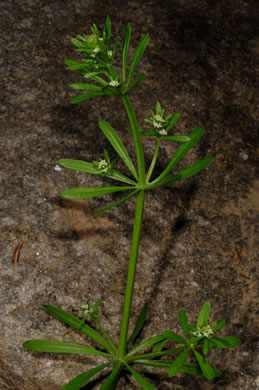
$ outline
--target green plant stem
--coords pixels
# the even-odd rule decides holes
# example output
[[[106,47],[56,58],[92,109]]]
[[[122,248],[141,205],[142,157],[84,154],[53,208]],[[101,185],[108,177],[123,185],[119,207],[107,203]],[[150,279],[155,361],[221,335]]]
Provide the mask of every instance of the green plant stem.
[[[154,169],[158,154],[160,145],[160,138],[158,138],[157,141],[155,150],[152,161],[149,168],[146,178],[147,183],[148,182],[152,175],[153,171],[153,169]]]
[[[138,188],[144,188],[146,182],[145,171],[145,166],[143,148],[141,138],[139,131],[139,127],[137,121],[134,109],[133,108],[129,98],[128,95],[123,95],[122,98],[124,106],[127,112],[130,123],[131,130],[133,135],[136,152],[137,163],[138,169],[138,183],[140,187]]]
[[[116,355],[117,350],[115,345],[112,340],[108,334],[101,325],[99,321],[95,318],[93,318],[93,319],[98,327],[99,327],[100,330],[110,345]]]
[[[120,334],[120,338],[118,351],[119,357],[123,359],[126,353],[128,332],[129,323],[131,308],[133,293],[135,279],[136,269],[140,239],[140,235],[143,216],[145,194],[144,190],[140,190],[136,197],[136,207],[134,223],[132,238],[130,256],[128,270],[128,274],[126,288],[125,292],[123,312],[121,324]]]

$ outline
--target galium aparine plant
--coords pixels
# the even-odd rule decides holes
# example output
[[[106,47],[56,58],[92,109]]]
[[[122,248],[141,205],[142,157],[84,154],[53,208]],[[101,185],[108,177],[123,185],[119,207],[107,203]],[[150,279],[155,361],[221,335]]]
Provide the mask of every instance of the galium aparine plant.
[[[126,370],[131,374],[142,389],[149,390],[155,389],[153,385],[137,371],[137,366],[149,366],[167,370],[170,378],[182,372],[212,380],[222,374],[219,370],[211,366],[207,359],[210,350],[217,348],[222,349],[235,347],[239,341],[236,337],[216,337],[216,334],[226,325],[224,321],[210,323],[211,301],[207,301],[201,306],[196,324],[190,324],[184,309],[177,314],[183,335],[170,331],[163,331],[158,335],[137,344],[136,339],[145,324],[148,307],[144,304],[131,334],[128,332],[139,247],[145,197],[146,192],[193,176],[209,165],[213,160],[212,156],[207,157],[190,166],[175,172],[178,163],[197,143],[203,134],[205,127],[199,126],[187,135],[175,134],[173,130],[180,116],[179,114],[166,113],[161,104],[157,102],[155,109],[150,111],[150,117],[144,120],[150,125],[150,131],[144,131],[139,125],[129,96],[144,78],[144,74],[136,71],[148,43],[149,35],[144,36],[137,47],[131,61],[127,61],[131,35],[131,25],[126,25],[122,47],[122,68],[119,74],[113,65],[117,52],[118,33],[113,40],[110,18],[108,16],[102,34],[94,23],[89,35],[83,34],[71,39],[76,51],[82,54],[81,61],[66,59],[68,69],[79,72],[88,82],[73,83],[71,87],[82,92],[71,100],[72,105],[95,97],[114,96],[122,101],[129,119],[129,130],[132,135],[136,153],[136,164],[132,160],[118,134],[107,121],[99,120],[99,127],[118,156],[112,162],[106,150],[92,162],[70,159],[62,159],[58,162],[61,167],[101,176],[109,182],[114,179],[116,185],[99,187],[66,189],[61,194],[62,198],[87,199],[115,192],[125,192],[121,199],[95,211],[94,216],[119,205],[136,196],[136,207],[133,230],[119,341],[117,346],[98,319],[99,299],[92,307],[88,302],[84,302],[81,307],[83,318],[74,316],[58,307],[43,305],[47,312],[84,334],[96,343],[97,348],[53,340],[30,340],[23,344],[25,348],[34,351],[92,355],[103,356],[106,362],[79,375],[63,386],[63,390],[77,390],[88,384],[92,378],[106,368],[110,366],[110,372],[100,386],[100,390],[109,390],[116,389],[122,370]],[[155,178],[154,173],[161,142],[175,142],[180,145],[162,172]],[[145,136],[153,137],[155,142],[154,154],[148,169],[146,169],[142,142]],[[116,163],[119,158],[124,162],[126,171],[116,168]],[[191,354],[192,360],[188,360]]]

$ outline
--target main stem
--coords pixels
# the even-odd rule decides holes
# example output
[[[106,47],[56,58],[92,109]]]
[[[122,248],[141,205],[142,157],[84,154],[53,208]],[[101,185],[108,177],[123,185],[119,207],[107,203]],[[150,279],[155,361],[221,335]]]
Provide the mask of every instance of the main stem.
[[[134,223],[132,238],[130,256],[128,270],[128,274],[126,288],[125,292],[123,312],[121,324],[120,335],[120,339],[118,351],[121,358],[125,357],[127,345],[128,330],[131,308],[135,278],[138,255],[141,228],[143,215],[145,191],[141,190],[137,195],[136,200],[136,209]]]
[[[124,304],[121,325],[119,346],[118,350],[119,356],[123,359],[126,353],[127,345],[128,331],[131,309],[137,264],[141,229],[143,214],[145,193],[143,187],[145,186],[146,180],[144,157],[143,149],[136,116],[128,95],[124,95],[122,99],[129,118],[131,129],[133,135],[136,152],[137,163],[138,167],[138,183],[140,191],[138,193],[136,199],[136,207],[130,254],[126,287],[124,300]]]

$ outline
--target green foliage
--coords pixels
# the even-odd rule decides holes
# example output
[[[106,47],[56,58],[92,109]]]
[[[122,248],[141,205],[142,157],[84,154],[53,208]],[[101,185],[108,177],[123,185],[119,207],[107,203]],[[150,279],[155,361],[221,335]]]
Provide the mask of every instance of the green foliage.
[[[132,160],[122,140],[122,136],[106,121],[99,120],[99,128],[113,148],[114,157],[112,160],[104,147],[104,156],[91,162],[72,159],[62,159],[58,162],[62,167],[94,175],[102,176],[104,180],[115,180],[125,185],[84,188],[73,188],[62,191],[60,195],[65,198],[80,199],[88,199],[116,192],[129,191],[124,197],[94,212],[97,215],[119,205],[136,195],[136,210],[132,238],[128,275],[125,293],[119,344],[115,344],[108,333],[98,320],[100,300],[96,302],[92,308],[86,300],[81,307],[83,318],[78,318],[59,308],[48,305],[43,306],[49,313],[89,338],[97,344],[98,348],[52,340],[29,340],[22,345],[29,350],[51,353],[62,353],[96,355],[107,358],[107,362],[77,376],[64,386],[62,390],[78,390],[104,369],[111,366],[111,370],[101,385],[100,390],[115,389],[123,369],[129,372],[142,389],[149,390],[155,389],[146,379],[135,370],[136,365],[154,367],[168,370],[169,378],[181,373],[204,377],[209,380],[221,375],[220,371],[212,367],[206,359],[211,349],[234,348],[240,341],[236,338],[231,336],[216,338],[215,334],[224,327],[225,321],[209,323],[211,304],[207,300],[202,306],[197,319],[196,326],[190,324],[184,310],[179,311],[178,317],[183,336],[168,330],[159,335],[136,344],[136,339],[142,330],[147,318],[147,304],[144,303],[130,337],[128,333],[142,222],[145,195],[146,191],[152,191],[159,187],[189,178],[207,167],[214,160],[211,155],[183,169],[173,172],[177,165],[196,144],[204,133],[204,126],[198,126],[189,134],[169,134],[180,119],[180,114],[166,113],[160,102],[156,103],[155,111],[150,110],[150,117],[145,119],[146,123],[152,126],[150,131],[141,130],[128,95],[144,80],[144,73],[135,75],[149,40],[149,33],[142,38],[130,62],[129,57],[129,48],[131,37],[131,26],[127,23],[122,44],[122,69],[118,73],[113,64],[117,54],[118,42],[118,34],[113,38],[111,19],[107,17],[103,32],[94,24],[90,34],[82,34],[70,39],[76,48],[75,50],[83,55],[81,62],[70,59],[65,60],[69,69],[79,72],[84,79],[88,79],[87,83],[82,82],[74,83],[70,86],[75,90],[84,91],[70,100],[73,104],[97,97],[113,96],[122,100],[129,120],[129,130],[132,136],[136,153],[136,165]],[[178,142],[180,145],[166,166],[158,176],[151,181],[158,157],[161,142]],[[153,157],[146,173],[142,139],[147,136],[152,137],[156,143]],[[115,167],[119,158],[124,163],[126,171]],[[173,355],[177,356],[173,361],[160,358]],[[187,362],[190,353],[196,362]],[[168,344],[177,344],[176,348],[168,348]],[[128,346],[135,342],[131,350]]]

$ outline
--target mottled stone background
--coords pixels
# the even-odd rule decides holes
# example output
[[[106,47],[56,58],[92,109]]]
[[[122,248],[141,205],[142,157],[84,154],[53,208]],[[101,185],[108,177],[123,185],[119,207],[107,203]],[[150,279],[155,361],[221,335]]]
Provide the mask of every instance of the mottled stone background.
[[[93,22],[102,28],[107,14],[111,17],[113,27],[122,34],[126,23],[132,23],[132,49],[146,32],[150,32],[151,38],[141,64],[146,79],[131,97],[141,126],[145,126],[143,120],[158,99],[170,112],[181,112],[181,119],[176,128],[177,132],[187,134],[200,123],[206,126],[206,132],[199,144],[181,163],[181,168],[209,155],[215,155],[215,162],[200,174],[184,182],[148,193],[146,204],[133,308],[134,319],[146,299],[150,306],[147,325],[140,339],[159,334],[164,329],[178,330],[177,311],[185,308],[191,320],[195,319],[201,304],[207,299],[211,299],[213,319],[226,320],[227,325],[222,334],[240,337],[241,343],[237,349],[216,351],[210,355],[210,362],[223,371],[224,376],[210,383],[183,374],[169,380],[165,371],[155,371],[150,380],[157,389],[252,390],[259,387],[257,345],[258,321],[256,317],[258,226],[256,220],[258,209],[258,181],[256,175],[258,128],[258,113],[255,99],[257,91],[255,58],[259,54],[257,1],[248,0],[197,0],[147,1],[99,0],[5,0],[0,3],[1,32],[1,73],[3,84],[1,90],[1,181],[0,260],[1,266],[0,303],[0,390],[59,390],[74,376],[92,367],[103,359],[80,356],[61,356],[27,352],[21,344],[30,338],[48,338],[85,343],[84,338],[47,314],[40,306],[44,303],[57,305],[76,315],[84,297],[92,303],[102,298],[100,319],[114,338],[118,338],[135,204],[134,200],[95,218],[90,215],[92,211],[116,199],[118,195],[83,202],[61,201],[59,192],[68,187],[109,185],[108,181],[63,169],[59,172],[54,169],[58,158],[76,158],[91,161],[101,155],[104,147],[113,152],[96,124],[98,119],[108,120],[118,131],[129,150],[134,151],[130,135],[125,130],[128,124],[121,102],[114,98],[100,99],[71,106],[68,101],[76,94],[68,87],[72,82],[81,81],[80,76],[65,69],[64,58],[77,56],[68,37],[88,32]],[[162,144],[158,168],[163,169],[175,149],[175,144]],[[15,246],[27,238],[19,263],[12,268],[12,256]],[[131,378],[124,376],[119,383],[118,389],[133,390],[139,388]],[[152,139],[147,139],[145,144],[146,160],[150,162],[154,145]],[[95,382],[86,389],[98,389],[101,382]],[[235,246],[241,255],[237,257]]]

